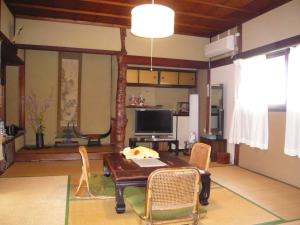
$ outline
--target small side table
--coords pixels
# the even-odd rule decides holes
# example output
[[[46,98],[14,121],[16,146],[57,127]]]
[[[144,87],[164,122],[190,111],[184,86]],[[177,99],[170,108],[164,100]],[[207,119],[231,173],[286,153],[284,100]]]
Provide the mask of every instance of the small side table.
[[[203,137],[200,137],[200,142],[202,142],[211,146],[211,161],[217,161],[217,153],[226,153],[227,151],[227,141],[228,140],[219,138],[215,139],[211,139]]]

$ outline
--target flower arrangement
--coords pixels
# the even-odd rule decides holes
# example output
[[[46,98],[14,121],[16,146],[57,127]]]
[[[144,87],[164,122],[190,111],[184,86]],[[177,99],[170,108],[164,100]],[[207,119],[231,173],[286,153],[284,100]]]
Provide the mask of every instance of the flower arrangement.
[[[44,120],[44,115],[50,106],[52,98],[52,92],[51,90],[51,94],[45,99],[44,100],[40,106],[39,107],[38,101],[36,96],[32,91],[27,97],[26,95],[25,101],[27,106],[28,112],[28,119],[30,123],[32,128],[35,132],[36,133],[43,133],[44,129],[45,129]]]

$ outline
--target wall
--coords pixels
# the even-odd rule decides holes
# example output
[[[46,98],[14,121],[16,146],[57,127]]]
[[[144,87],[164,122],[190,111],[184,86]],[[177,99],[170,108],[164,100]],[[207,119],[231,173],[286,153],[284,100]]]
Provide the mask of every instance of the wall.
[[[300,19],[300,0],[294,0],[266,13],[247,22],[242,25],[243,34],[242,39],[243,51],[245,51],[277,41],[300,34],[300,25],[299,27]]]
[[[83,54],[82,58],[81,103],[81,132],[96,133],[106,132],[109,128],[111,113],[111,57],[102,55]],[[45,115],[45,122],[46,126],[45,133],[45,144],[53,145],[57,134],[57,115],[58,71],[58,66],[59,52],[54,52],[44,51],[26,50],[26,59],[25,63],[26,73],[26,79],[25,83],[26,97],[32,91],[37,95],[39,103],[44,100],[51,92],[53,89],[53,94],[51,106]],[[35,143],[35,135],[27,119],[28,115],[26,110],[26,134],[25,141],[27,145],[31,145]],[[106,138],[102,143],[109,143],[109,138]]]
[[[120,29],[118,28],[105,27],[97,25],[88,25],[67,23],[57,22],[43,21],[27,19],[16,18],[16,28],[22,25],[23,29],[22,33],[17,37],[16,42],[20,44],[26,44],[56,46],[93,49],[109,50],[120,51],[121,47],[120,38]]]
[[[97,25],[88,25],[45,21],[41,21],[29,19],[24,19],[16,18],[16,28],[22,25],[24,27],[22,33],[16,38],[16,42],[20,44],[27,44],[42,45],[57,46],[81,48],[111,50],[120,51],[120,33],[119,28],[104,27]],[[207,60],[204,56],[203,48],[205,44],[209,43],[209,38],[205,38],[181,35],[174,35],[168,38],[156,39],[154,42],[154,49],[153,56],[156,57],[206,61]],[[150,56],[150,39],[142,38],[134,36],[127,29],[126,46],[128,55]]]
[[[180,35],[175,34],[170,37],[158,39],[154,39],[153,56],[154,57],[170,58],[181,59],[194,60],[207,61],[208,59],[204,57],[204,52],[203,50],[205,45],[209,43],[209,38],[196,37],[192,36]],[[150,39],[143,38],[132,35],[129,30],[127,30],[126,47],[128,55],[150,56],[150,48],[151,44]]]
[[[182,88],[165,88],[143,87],[127,87],[126,92],[126,100],[127,106],[129,103],[129,99],[131,95],[138,96],[143,96],[145,99],[145,104],[152,106],[158,105],[162,105],[164,109],[176,110],[177,102],[188,102],[188,89]],[[134,124],[135,118],[135,110],[129,107],[126,111],[128,121],[126,129],[125,145],[128,145],[128,139],[134,136],[135,122]]]
[[[1,0],[1,10],[0,15],[1,13],[0,24],[0,28],[1,32],[9,39],[12,40],[14,35],[14,17],[4,2],[4,0]]]
[[[269,112],[269,146],[268,150],[264,151],[250,147],[245,145],[241,145],[240,150],[240,166],[274,178],[280,180],[298,187],[300,187],[300,159],[297,157],[291,157],[284,154],[283,150],[284,146],[285,128],[285,113],[279,112]]]
[[[6,96],[5,94],[6,100],[6,125],[12,125],[10,124],[19,125],[19,88],[18,90],[19,84],[19,68],[16,66],[7,66],[6,69]]]
[[[58,52],[38,51],[26,50],[25,55],[26,59],[25,64],[25,95],[27,96],[31,93],[35,93],[37,97],[39,104],[50,95],[51,91],[53,91],[51,106],[45,114],[45,126],[46,124],[44,140],[45,144],[53,144],[56,136],[57,120],[57,103],[58,81]],[[28,113],[26,105],[25,106],[26,109],[25,114],[26,121],[25,119],[25,143],[28,145],[35,144],[35,134],[28,120]]]
[[[81,120],[80,129],[82,133],[104,133],[108,131],[110,127],[111,109],[111,65],[111,57],[102,55],[83,54],[82,61],[82,70],[81,93]],[[109,137],[100,141],[104,143],[109,143]]]
[[[233,64],[229,64],[231,65],[228,65],[212,69],[211,72],[211,85],[223,84],[223,89],[224,121],[224,138],[228,140],[230,129],[233,111],[234,103],[234,95],[235,85],[233,77],[234,73],[234,68]],[[229,143],[227,143],[227,150],[230,154],[230,161],[233,162],[234,156],[234,145]]]
[[[285,126],[285,112],[271,112],[269,115],[269,147],[267,151],[262,151],[251,148],[245,145],[241,145],[240,150],[240,166],[291,184],[300,187],[299,171],[300,167],[300,159],[296,157],[292,157],[288,156],[283,153],[284,134]],[[299,24],[300,20],[300,0],[294,0],[263,15],[243,24],[243,51],[244,51],[300,34],[300,28]]]

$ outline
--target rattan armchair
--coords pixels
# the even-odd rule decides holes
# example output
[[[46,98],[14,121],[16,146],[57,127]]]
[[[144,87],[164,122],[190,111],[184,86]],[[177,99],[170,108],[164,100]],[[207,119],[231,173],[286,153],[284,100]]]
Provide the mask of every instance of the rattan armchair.
[[[197,224],[199,219],[198,197],[201,186],[199,171],[195,168],[165,168],[156,170],[150,174],[147,184],[146,193],[139,188],[129,187],[125,192],[127,202],[131,205],[133,209],[145,222],[145,224]]]
[[[190,158],[189,163],[194,166],[202,170],[208,171],[210,162],[211,146],[203,143],[197,143],[195,144],[194,144],[192,149]]]

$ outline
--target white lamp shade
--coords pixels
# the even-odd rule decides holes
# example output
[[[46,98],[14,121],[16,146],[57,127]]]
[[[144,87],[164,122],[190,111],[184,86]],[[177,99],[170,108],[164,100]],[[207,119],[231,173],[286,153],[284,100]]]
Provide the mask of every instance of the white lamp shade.
[[[145,4],[134,7],[131,12],[132,15],[131,20],[131,31],[134,35],[147,38],[162,38],[170,36],[174,33],[174,19],[175,15],[174,11],[170,8],[162,5],[156,4]]]

